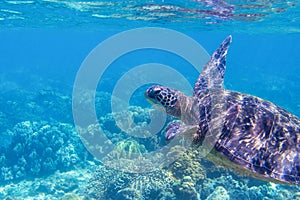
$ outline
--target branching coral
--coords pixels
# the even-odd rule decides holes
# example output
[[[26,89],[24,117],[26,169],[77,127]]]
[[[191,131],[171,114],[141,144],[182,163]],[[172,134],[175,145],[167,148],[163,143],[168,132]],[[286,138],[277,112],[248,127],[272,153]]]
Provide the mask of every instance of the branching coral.
[[[52,173],[59,169],[61,171],[69,169],[76,165],[78,165],[86,159],[88,153],[83,146],[78,136],[73,127],[69,124],[60,123],[34,122],[26,121],[17,124],[12,130],[8,130],[6,134],[12,135],[11,141],[6,148],[2,148],[0,159],[1,164],[0,175],[0,181],[8,181],[18,179],[27,176],[34,176]]]

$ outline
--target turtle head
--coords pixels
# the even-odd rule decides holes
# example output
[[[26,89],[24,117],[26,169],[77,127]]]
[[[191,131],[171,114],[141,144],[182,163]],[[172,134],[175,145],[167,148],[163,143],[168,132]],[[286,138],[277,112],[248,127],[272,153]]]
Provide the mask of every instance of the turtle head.
[[[164,107],[167,113],[176,117],[180,117],[181,113],[180,102],[181,93],[177,90],[170,88],[158,85],[154,85],[149,88],[146,91],[145,95],[147,99],[148,100],[155,105],[160,105]]]

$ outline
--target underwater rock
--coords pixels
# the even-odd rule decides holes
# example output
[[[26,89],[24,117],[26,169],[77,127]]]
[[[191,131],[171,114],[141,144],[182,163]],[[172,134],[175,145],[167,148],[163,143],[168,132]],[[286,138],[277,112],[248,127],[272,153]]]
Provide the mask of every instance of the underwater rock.
[[[220,186],[219,186],[205,199],[208,200],[229,200],[230,198],[230,197],[227,193],[227,192],[224,187]]]
[[[0,180],[5,182],[20,179],[24,177],[34,177],[53,173],[57,170],[64,171],[71,169],[75,166],[83,165],[88,156],[88,152],[84,147],[78,135],[75,131],[72,125],[63,123],[37,122],[26,121],[17,124],[12,130],[7,130],[7,134],[12,136],[11,143],[6,148],[2,148],[0,155],[1,168],[0,171]]]

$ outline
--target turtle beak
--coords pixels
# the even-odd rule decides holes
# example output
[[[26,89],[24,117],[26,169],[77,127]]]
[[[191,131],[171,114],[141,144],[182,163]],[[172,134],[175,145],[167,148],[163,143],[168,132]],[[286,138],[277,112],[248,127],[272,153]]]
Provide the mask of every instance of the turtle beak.
[[[155,85],[156,86],[152,86],[146,90],[145,95],[146,99],[152,103],[156,104],[158,103],[156,99],[156,96],[161,92],[161,88]]]
[[[145,96],[151,99],[155,99],[155,98],[157,95],[158,94],[162,91],[161,90],[160,88],[156,86],[153,86],[149,88],[146,90]]]

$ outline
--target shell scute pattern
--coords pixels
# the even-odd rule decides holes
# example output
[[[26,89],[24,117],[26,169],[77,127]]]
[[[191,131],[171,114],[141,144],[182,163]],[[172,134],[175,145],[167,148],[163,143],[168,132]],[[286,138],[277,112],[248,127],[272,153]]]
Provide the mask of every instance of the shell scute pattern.
[[[247,95],[237,94],[232,94],[232,92],[228,92],[225,98],[228,98],[227,109],[221,135],[216,145],[216,149],[235,163],[248,169],[270,178],[274,178],[281,181],[290,183],[299,184],[300,178],[299,146],[300,134],[300,121],[294,116],[288,113],[284,110],[270,103],[255,97]]]

